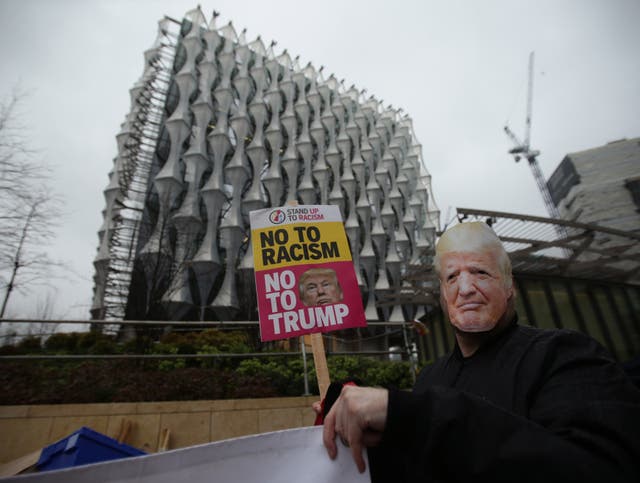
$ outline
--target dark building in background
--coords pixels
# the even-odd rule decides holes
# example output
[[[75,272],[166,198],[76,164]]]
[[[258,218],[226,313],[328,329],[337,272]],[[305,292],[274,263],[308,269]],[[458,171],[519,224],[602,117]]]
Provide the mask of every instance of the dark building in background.
[[[553,200],[563,219],[599,225],[622,230],[640,232],[640,138],[616,140],[603,146],[579,152],[567,154],[549,179],[547,184]]]

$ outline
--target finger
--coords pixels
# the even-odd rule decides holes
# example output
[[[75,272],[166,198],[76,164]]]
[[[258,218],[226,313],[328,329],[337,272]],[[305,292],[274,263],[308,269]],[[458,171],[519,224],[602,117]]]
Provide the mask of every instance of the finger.
[[[363,442],[364,434],[360,427],[358,426],[356,421],[347,421],[348,426],[348,441],[349,441],[353,459],[355,462],[359,472],[361,473],[365,471],[365,464],[362,453],[363,453]]]
[[[363,447],[360,441],[354,441],[351,445],[351,449],[353,458],[360,473],[364,472],[366,467],[365,462],[363,456]]]
[[[335,432],[335,413],[332,409],[326,417],[324,421],[323,430],[323,442],[327,450],[328,454],[331,459],[335,459],[337,452],[337,448],[335,442],[336,433]]]

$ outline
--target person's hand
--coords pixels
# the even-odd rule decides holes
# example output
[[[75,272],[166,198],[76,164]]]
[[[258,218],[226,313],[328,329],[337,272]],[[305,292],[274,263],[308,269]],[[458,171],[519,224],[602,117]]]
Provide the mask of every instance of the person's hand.
[[[339,397],[324,420],[323,441],[331,460],[337,456],[337,448],[335,440],[337,434],[345,444],[351,448],[353,458],[360,472],[365,471],[365,464],[362,451],[366,447],[375,446],[380,442],[386,422],[388,399],[388,391],[384,389],[352,386],[344,386]]]
[[[316,401],[312,403],[312,408],[315,414],[318,415],[322,414],[322,405],[321,401]]]

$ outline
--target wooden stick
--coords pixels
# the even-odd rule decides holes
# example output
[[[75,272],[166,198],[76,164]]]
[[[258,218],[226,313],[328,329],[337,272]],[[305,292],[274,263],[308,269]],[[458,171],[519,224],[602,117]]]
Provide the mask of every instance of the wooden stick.
[[[132,425],[132,421],[127,419],[122,418],[120,425],[120,429],[116,439],[117,439],[118,443],[127,443],[127,439],[129,435]]]
[[[158,452],[163,452],[168,450],[169,448],[169,442],[171,434],[171,432],[168,428],[164,428],[161,432],[159,445],[158,446]]]
[[[330,382],[330,378],[327,363],[324,345],[323,338],[321,333],[314,333],[310,335],[314,361],[315,368],[321,401],[325,398]]]
[[[38,448],[38,450],[13,460],[0,464],[0,478],[3,478],[20,474],[24,472],[32,472],[41,455],[42,450]]]
[[[325,351],[323,338],[321,333],[314,333],[310,335],[314,362],[314,363],[321,401],[325,398],[328,388],[330,384],[330,380]],[[297,200],[287,201],[287,205],[292,206],[298,206]]]

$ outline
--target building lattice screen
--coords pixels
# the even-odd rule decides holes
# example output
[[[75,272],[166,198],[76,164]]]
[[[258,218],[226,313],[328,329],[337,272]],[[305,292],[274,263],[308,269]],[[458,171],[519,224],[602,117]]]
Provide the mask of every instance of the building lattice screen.
[[[166,19],[160,22],[156,43],[145,54],[145,70],[131,92],[131,109],[117,137],[118,151],[105,193],[106,205],[96,264],[95,295],[91,314],[98,319],[173,319],[256,320],[248,212],[295,201],[304,204],[335,204],[342,211],[368,319],[404,320],[415,316],[417,306],[410,300],[387,303],[402,289],[404,274],[428,261],[440,217],[431,195],[430,179],[409,117],[352,86],[348,87],[310,64],[303,67],[285,51],[278,55],[259,38],[248,43],[244,32],[238,35],[231,23],[216,29],[216,13],[209,23],[199,9],[188,12],[181,23]]]

